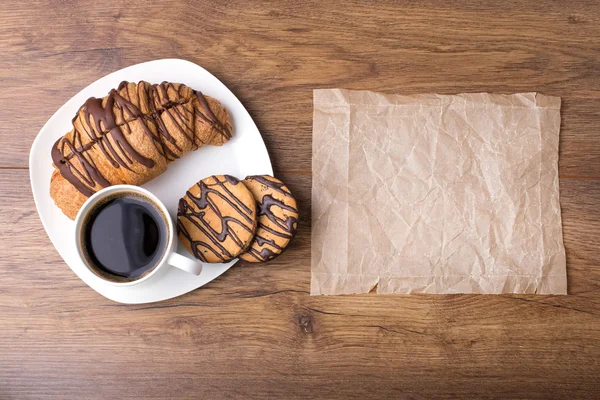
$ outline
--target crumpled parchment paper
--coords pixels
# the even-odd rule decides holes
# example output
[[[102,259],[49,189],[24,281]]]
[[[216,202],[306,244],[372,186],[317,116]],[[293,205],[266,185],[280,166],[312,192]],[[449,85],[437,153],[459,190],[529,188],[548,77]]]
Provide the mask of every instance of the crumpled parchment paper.
[[[373,92],[333,89],[314,91],[312,211],[312,269],[311,294],[388,293],[517,293],[567,294],[565,249],[563,243],[559,200],[558,153],[560,122],[560,98],[531,93],[504,95],[486,93],[451,95],[385,95]]]

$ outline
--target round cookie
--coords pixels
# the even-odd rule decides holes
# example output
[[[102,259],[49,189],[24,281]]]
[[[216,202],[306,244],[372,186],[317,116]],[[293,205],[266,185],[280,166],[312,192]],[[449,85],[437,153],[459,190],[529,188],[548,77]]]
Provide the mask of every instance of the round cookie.
[[[249,249],[239,256],[242,259],[249,262],[262,262],[271,260],[283,252],[296,231],[299,216],[296,202],[287,186],[277,179],[267,175],[260,176],[248,176],[243,182],[253,194],[258,206],[258,225],[255,237]]]
[[[200,260],[204,262],[226,262],[233,259],[246,250],[253,240],[257,222],[257,216],[256,203],[252,194],[246,186],[237,179],[228,175],[219,175],[206,178],[191,187],[179,202],[177,228],[180,240],[187,250]]]

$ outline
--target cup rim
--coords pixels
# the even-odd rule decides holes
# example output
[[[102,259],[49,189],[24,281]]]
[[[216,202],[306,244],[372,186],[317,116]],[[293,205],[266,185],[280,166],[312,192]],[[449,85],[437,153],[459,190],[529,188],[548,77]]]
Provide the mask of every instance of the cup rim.
[[[119,184],[110,186],[102,189],[95,193],[87,199],[79,210],[75,219],[74,239],[77,255],[87,270],[100,280],[110,285],[122,287],[135,285],[145,281],[154,275],[166,265],[169,254],[171,253],[174,245],[175,237],[173,222],[167,209],[163,202],[148,190],[138,186],[126,184]],[[138,279],[124,282],[117,282],[106,279],[94,271],[88,264],[82,250],[80,233],[82,228],[84,218],[90,208],[103,198],[115,192],[137,192],[149,198],[159,209],[162,214],[167,225],[168,233],[167,244],[164,253],[156,265],[150,272]]]

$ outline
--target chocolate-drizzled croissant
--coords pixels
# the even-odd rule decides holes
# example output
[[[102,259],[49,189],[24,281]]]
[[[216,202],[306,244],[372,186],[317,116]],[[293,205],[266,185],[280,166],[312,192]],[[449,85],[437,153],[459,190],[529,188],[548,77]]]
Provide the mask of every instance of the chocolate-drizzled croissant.
[[[165,82],[155,86],[141,80],[138,84],[123,82],[102,99],[89,98],[79,110],[73,121],[73,129],[55,143],[51,151],[55,170],[50,181],[50,194],[59,208],[70,218],[74,219],[78,211],[88,197],[102,188],[117,184],[141,185],[151,180],[166,170],[168,164],[187,153],[207,144],[219,146],[230,140],[232,129],[227,112],[220,102],[182,84]]]

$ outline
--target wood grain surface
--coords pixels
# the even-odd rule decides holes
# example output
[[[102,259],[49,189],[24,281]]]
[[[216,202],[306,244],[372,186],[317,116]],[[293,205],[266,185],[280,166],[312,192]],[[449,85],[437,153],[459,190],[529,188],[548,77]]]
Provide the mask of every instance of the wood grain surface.
[[[393,1],[367,2],[330,0],[325,2],[173,1],[4,1],[0,12],[0,400],[12,399],[337,398],[600,399],[600,4],[594,0],[556,1]],[[400,93],[516,92],[535,91],[563,98],[560,149],[560,187],[569,284],[569,296],[478,295],[309,297],[312,89],[333,87]],[[290,249],[275,261],[262,265],[240,264],[202,289],[162,303],[132,306],[116,304],[93,292],[70,271],[49,242],[35,210],[29,185],[28,154],[32,141],[47,119],[74,94],[103,75],[136,63],[168,57],[187,59],[205,67],[228,85],[250,111],[264,137],[277,173],[297,195],[302,215],[299,232]]]

